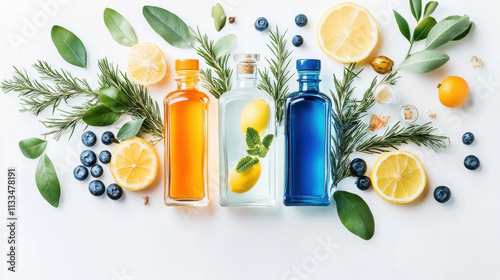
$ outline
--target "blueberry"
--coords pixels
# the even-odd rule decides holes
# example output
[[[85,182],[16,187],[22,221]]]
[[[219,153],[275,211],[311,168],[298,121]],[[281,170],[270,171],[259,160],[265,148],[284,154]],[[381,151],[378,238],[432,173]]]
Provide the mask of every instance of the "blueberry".
[[[450,198],[451,196],[451,192],[449,188],[445,186],[438,186],[434,191],[434,197],[438,202],[443,203],[447,202]]]
[[[473,155],[470,155],[466,157],[464,161],[464,165],[467,169],[471,170],[475,170],[479,168],[480,166],[480,162],[478,158],[477,157]]]
[[[359,189],[364,191],[369,189],[371,186],[372,185],[371,180],[368,176],[360,176],[356,181],[356,185],[358,188]]]
[[[475,139],[474,134],[470,132],[466,132],[462,137],[462,142],[466,145],[471,145],[474,141]]]
[[[303,14],[300,14],[295,17],[295,22],[297,26],[302,27],[306,26],[308,22],[308,21],[307,17]]]
[[[96,135],[91,131],[86,131],[82,134],[81,139],[82,143],[86,146],[89,147],[94,146],[97,140],[97,139]]]
[[[261,32],[267,29],[268,27],[268,23],[267,19],[263,17],[259,17],[255,22],[254,27],[255,25],[256,30],[261,31]]]
[[[106,145],[111,145],[115,139],[115,137],[113,133],[109,131],[105,131],[107,132],[104,132],[101,138],[102,143]]]
[[[81,181],[85,180],[88,176],[89,173],[87,168],[81,164],[74,169],[74,176],[77,180]]]
[[[96,178],[101,177],[103,173],[103,169],[100,165],[96,164],[92,166],[90,170],[92,176]]]
[[[110,162],[111,158],[111,153],[109,151],[105,150],[103,151],[101,151],[99,155],[99,160],[102,162],[100,163],[106,164]]]
[[[88,187],[91,194],[95,196],[101,196],[105,191],[105,186],[103,182],[99,180],[94,180],[90,182]]]
[[[110,184],[107,189],[107,194],[109,198],[113,200],[117,200],[121,198],[123,194],[123,190],[119,185],[115,184]]]
[[[85,166],[89,167],[94,165],[95,164],[97,160],[96,156],[94,152],[90,150],[85,150],[81,153],[80,157],[81,163]]]
[[[357,159],[352,160],[350,166],[350,170],[352,175],[358,177],[362,176],[362,175],[366,172],[367,168],[366,162],[363,159],[359,158],[355,158]]]
[[[295,35],[292,39],[292,44],[296,47],[298,47],[302,46],[302,45],[304,41],[302,36],[300,35]]]

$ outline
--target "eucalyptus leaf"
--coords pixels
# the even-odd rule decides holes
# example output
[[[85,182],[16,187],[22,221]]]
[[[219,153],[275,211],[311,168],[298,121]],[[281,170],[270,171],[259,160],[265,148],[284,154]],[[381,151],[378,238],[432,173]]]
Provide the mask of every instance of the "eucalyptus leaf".
[[[355,194],[344,191],[336,191],[333,196],[337,206],[337,212],[342,223],[349,231],[367,241],[373,237],[375,229],[375,224],[373,216],[369,207],[361,197]]]
[[[213,48],[216,58],[218,58],[223,56],[227,54],[234,46],[236,42],[237,37],[233,34],[229,34],[222,37],[215,43]]]
[[[423,50],[425,51],[416,52],[410,56],[400,64],[399,69],[402,69],[415,72],[419,72],[424,73],[432,71],[440,67],[446,63],[450,58],[447,54],[441,51],[433,50]]]
[[[408,23],[405,18],[400,15],[397,11],[393,10],[395,17],[397,23],[400,31],[403,36],[409,41],[411,41],[411,35]]]
[[[118,89],[114,87],[110,87],[104,86],[99,91],[99,99],[103,104],[114,112],[121,113],[127,111],[130,106],[129,101],[126,95]]]
[[[422,12],[422,0],[410,0],[410,8],[413,15],[417,22],[420,20]]]
[[[121,14],[114,10],[110,8],[106,8],[103,15],[104,21],[106,26],[110,32],[114,40],[120,44],[124,46],[131,47],[138,43],[138,40],[135,32],[133,28],[130,24]]]
[[[24,156],[30,159],[35,159],[39,157],[45,150],[47,145],[47,141],[37,138],[29,138],[23,140],[19,142],[19,147]]]
[[[470,27],[471,23],[469,16],[451,16],[440,21],[433,27],[429,33],[426,41],[426,45],[425,49],[430,50],[435,49],[451,41],[459,36],[465,32]]]
[[[417,25],[414,31],[413,37],[413,41],[420,41],[426,39],[431,29],[436,25],[437,21],[432,17],[426,17]]]
[[[429,1],[426,5],[424,9],[424,13],[423,16],[424,18],[429,16],[434,12],[438,5],[439,5],[437,1]]]
[[[35,177],[36,184],[39,191],[43,198],[53,206],[58,208],[60,196],[60,184],[53,164],[47,155],[44,154],[39,160],[36,170]]]
[[[83,115],[82,120],[87,124],[93,126],[108,126],[113,124],[120,118],[121,114],[114,112],[103,104],[91,108]]]
[[[212,7],[212,10],[211,15],[214,21],[215,28],[217,32],[218,32],[223,29],[226,23],[226,19],[227,19],[225,12],[221,4],[219,3],[218,3]]]
[[[87,53],[84,45],[80,39],[76,35],[70,31],[58,25],[53,25],[51,32],[51,37],[53,42],[62,58],[71,64],[80,67],[86,68],[87,62]]]
[[[472,28],[473,23],[471,22],[468,28],[461,34],[453,39],[453,41],[457,41],[462,39],[466,37],[468,35]]]
[[[135,137],[138,133],[141,127],[144,120],[144,118],[141,118],[141,119],[129,121],[121,127],[117,134],[117,140],[122,141]]]
[[[171,45],[175,47],[186,49],[191,48],[192,44],[192,40],[190,32],[188,27],[185,22],[176,15],[162,8],[157,7],[153,6],[143,6],[143,14],[146,19],[155,32],[157,33],[166,41]]]

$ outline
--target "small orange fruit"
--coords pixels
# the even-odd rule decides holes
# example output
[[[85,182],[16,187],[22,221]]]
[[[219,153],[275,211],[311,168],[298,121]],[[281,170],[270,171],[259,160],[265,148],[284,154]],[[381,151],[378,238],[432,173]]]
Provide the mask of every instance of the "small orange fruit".
[[[456,76],[449,76],[444,79],[442,83],[438,85],[439,99],[442,104],[447,107],[458,107],[462,105],[466,100],[468,96],[469,92],[469,87],[467,83],[463,78]]]

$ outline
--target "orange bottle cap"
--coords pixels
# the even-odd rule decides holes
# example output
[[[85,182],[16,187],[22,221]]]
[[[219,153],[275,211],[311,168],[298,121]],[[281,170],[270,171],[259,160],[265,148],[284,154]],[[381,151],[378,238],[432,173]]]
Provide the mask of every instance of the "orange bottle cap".
[[[195,59],[180,59],[175,61],[175,70],[199,70],[199,60]]]

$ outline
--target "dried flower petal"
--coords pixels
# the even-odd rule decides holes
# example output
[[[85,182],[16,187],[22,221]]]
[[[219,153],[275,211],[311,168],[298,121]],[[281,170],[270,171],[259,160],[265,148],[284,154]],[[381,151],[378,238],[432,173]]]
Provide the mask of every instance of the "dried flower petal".
[[[430,110],[429,109],[427,113],[430,118],[435,119],[437,116],[438,115]]]
[[[149,196],[146,196],[142,197],[143,201],[142,204],[144,205],[148,205],[149,203]]]
[[[414,114],[412,110],[410,109],[405,109],[404,114],[405,119],[408,120],[412,120],[414,118]]]
[[[471,59],[472,65],[474,68],[479,68],[483,66],[483,61],[479,58],[477,56],[473,56]]]
[[[370,131],[374,131],[380,128],[385,127],[388,122],[390,118],[390,116],[387,116],[371,114],[370,122],[368,128]]]

